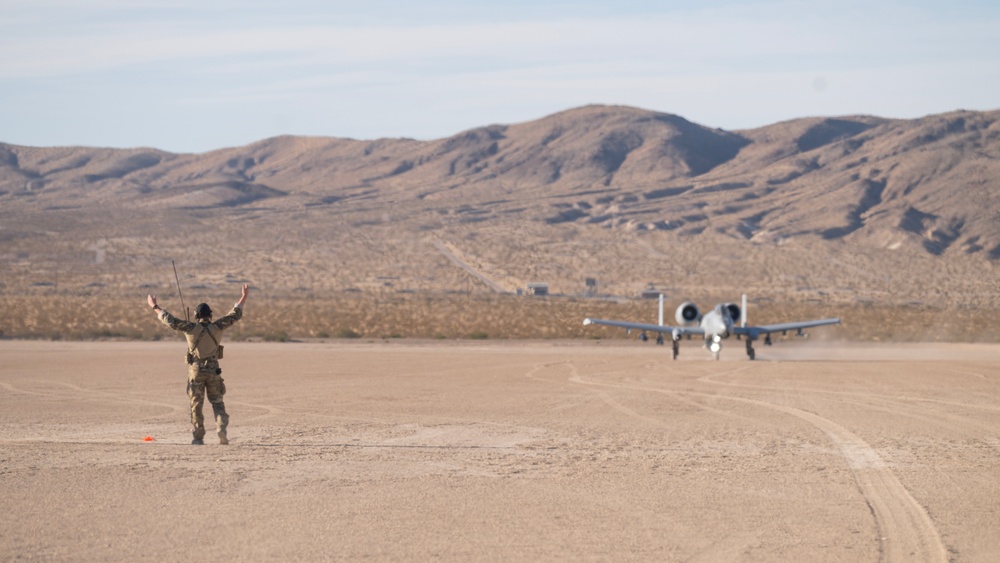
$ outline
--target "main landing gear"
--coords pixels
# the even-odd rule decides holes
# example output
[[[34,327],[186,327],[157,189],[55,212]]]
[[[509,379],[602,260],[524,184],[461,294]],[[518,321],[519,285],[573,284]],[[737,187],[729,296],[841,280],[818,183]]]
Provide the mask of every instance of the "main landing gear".
[[[657,345],[664,345],[664,338],[662,333],[658,333],[655,341]],[[649,337],[645,331],[640,334],[639,339],[640,341],[644,342],[648,341]]]
[[[752,340],[749,336],[745,339],[746,345],[746,352],[750,360],[755,360],[755,351],[752,344]]]
[[[672,357],[675,361],[678,357],[679,353],[679,339],[672,339]]]

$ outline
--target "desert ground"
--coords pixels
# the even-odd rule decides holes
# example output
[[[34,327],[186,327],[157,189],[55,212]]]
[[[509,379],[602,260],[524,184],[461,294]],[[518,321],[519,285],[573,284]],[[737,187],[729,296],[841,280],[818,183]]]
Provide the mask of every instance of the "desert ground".
[[[632,341],[333,341],[300,343],[230,342],[223,365],[232,444],[191,446],[181,342],[89,342],[0,340],[0,560],[500,560],[997,561],[1000,549],[1000,346],[987,344],[890,344],[795,341],[759,348],[758,362],[747,361],[739,342],[729,342],[718,363],[694,342],[683,343],[680,360],[671,361],[668,349]]]

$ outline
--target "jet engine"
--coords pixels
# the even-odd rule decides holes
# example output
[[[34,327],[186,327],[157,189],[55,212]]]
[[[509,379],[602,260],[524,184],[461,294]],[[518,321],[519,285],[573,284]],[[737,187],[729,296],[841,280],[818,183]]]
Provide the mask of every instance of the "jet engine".
[[[723,306],[728,312],[732,321],[735,323],[739,323],[741,320],[741,311],[740,306],[735,303],[727,303]]]
[[[683,302],[677,309],[675,313],[675,319],[679,325],[685,325],[699,322],[701,320],[702,316],[697,306],[692,302]]]

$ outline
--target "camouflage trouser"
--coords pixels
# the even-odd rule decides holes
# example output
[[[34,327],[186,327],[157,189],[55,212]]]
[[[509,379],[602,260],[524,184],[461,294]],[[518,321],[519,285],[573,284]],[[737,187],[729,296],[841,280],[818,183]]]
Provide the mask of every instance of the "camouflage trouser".
[[[209,402],[211,403],[216,423],[218,435],[222,443],[228,443],[226,434],[229,418],[224,405],[223,398],[226,391],[224,381],[221,376],[217,362],[211,361],[204,365],[190,364],[187,391],[191,405],[191,419],[193,427],[193,437],[198,440],[203,439],[205,434],[203,407],[206,394]]]

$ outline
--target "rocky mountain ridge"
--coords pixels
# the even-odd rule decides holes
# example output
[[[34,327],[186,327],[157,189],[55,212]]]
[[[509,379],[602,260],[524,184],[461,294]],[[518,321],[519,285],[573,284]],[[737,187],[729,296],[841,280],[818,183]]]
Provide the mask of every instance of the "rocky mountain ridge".
[[[514,292],[532,281],[549,283],[553,292],[572,295],[596,293],[631,297],[652,286],[673,295],[733,298],[741,292],[784,300],[864,304],[881,302],[956,307],[1000,307],[1000,283],[992,273],[1000,253],[1000,112],[957,111],[908,121],[862,116],[797,119],[751,130],[725,131],[701,126],[674,115],[627,107],[587,106],[526,123],[483,126],[440,140],[385,139],[371,140],[286,136],[200,154],[177,154],[151,149],[0,147],[0,293],[60,291],[77,294],[134,292],[141,299],[150,288],[170,289],[170,260],[177,260],[185,286],[222,294],[244,280],[280,295],[332,295],[339,292],[397,293]]]
[[[522,124],[486,126],[440,140],[383,139],[371,141],[330,138],[277,137],[248,145],[200,154],[173,154],[152,149],[40,148],[0,145],[0,200],[5,210],[46,210],[106,206],[193,209],[394,206],[407,205],[459,213],[482,220],[500,214],[517,214],[552,225],[567,223],[633,230],[670,230],[689,237],[709,230],[757,242],[779,243],[790,237],[848,238],[879,246],[918,245],[931,254],[962,253],[1000,257],[1000,112],[954,112],[912,120],[892,120],[866,116],[798,119],[752,130],[729,132],[700,126],[673,115],[625,107],[588,106]]]

